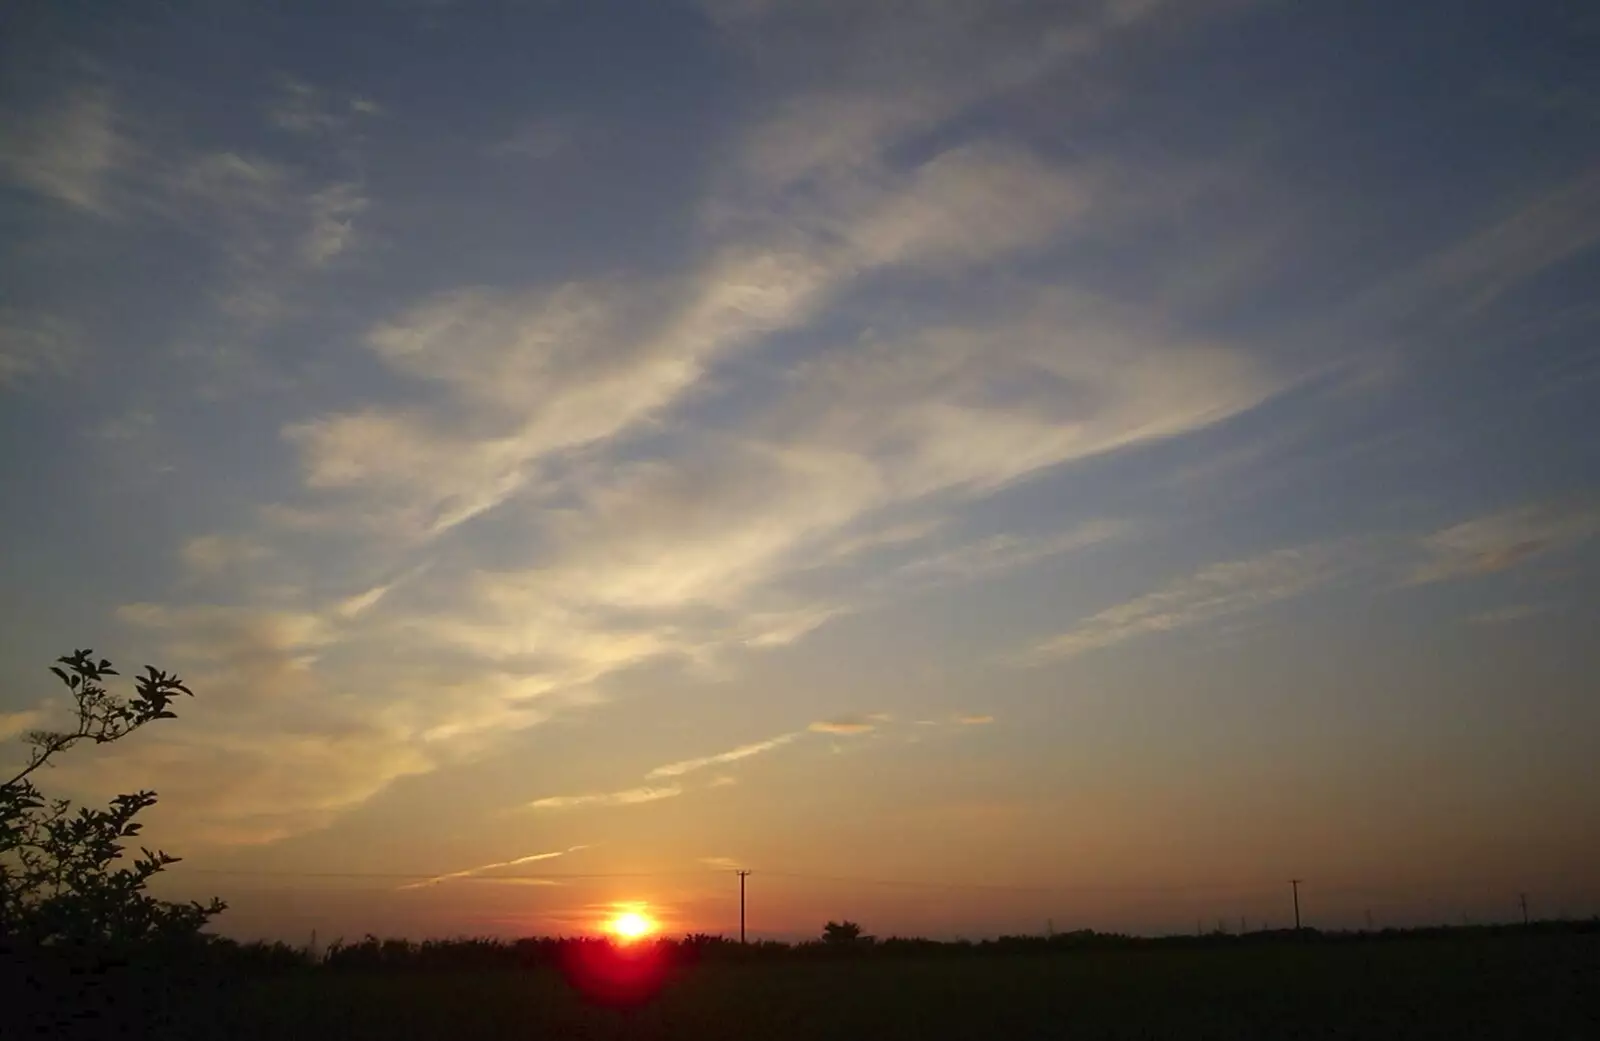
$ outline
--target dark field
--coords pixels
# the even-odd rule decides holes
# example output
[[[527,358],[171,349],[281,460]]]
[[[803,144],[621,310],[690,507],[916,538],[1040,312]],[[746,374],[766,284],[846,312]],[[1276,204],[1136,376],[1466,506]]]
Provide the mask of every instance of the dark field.
[[[554,971],[350,973],[314,971],[235,984],[201,1002],[187,1002],[166,1037],[382,1039],[465,1038],[1108,1038],[1433,1038],[1600,1039],[1600,936],[1591,934],[1349,943],[1292,943],[1205,948],[1080,951],[1031,956],[921,960],[853,959],[790,963],[706,964],[682,970],[654,1002],[631,1012],[585,1005]]]

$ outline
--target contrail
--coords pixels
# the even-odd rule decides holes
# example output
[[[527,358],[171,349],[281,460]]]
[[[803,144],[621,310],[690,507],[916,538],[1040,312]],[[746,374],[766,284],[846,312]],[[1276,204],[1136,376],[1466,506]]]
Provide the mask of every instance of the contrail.
[[[577,845],[563,850],[537,853],[501,862],[492,863],[432,877],[400,886],[398,890],[408,890],[437,884],[446,881],[474,876],[486,871],[556,858],[588,848],[584,845]]]

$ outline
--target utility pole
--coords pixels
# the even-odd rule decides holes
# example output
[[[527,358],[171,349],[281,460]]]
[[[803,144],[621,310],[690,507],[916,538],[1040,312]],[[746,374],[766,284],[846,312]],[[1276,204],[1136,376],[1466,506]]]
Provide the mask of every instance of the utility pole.
[[[737,871],[740,882],[740,942],[743,946],[746,942],[746,916],[745,907],[746,877],[750,874],[749,870],[741,869]]]
[[[1523,924],[1525,927],[1529,925],[1529,916],[1527,900],[1527,895],[1524,891],[1519,894],[1519,902],[1521,910]]]
[[[1295,919],[1295,928],[1297,933],[1301,930],[1301,924],[1300,911],[1298,897],[1298,887],[1304,880],[1296,879],[1289,880],[1293,890],[1293,896]]]

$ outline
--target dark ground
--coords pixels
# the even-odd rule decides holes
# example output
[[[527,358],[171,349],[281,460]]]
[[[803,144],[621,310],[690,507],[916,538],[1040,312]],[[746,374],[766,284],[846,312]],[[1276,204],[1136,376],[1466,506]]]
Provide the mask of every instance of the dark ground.
[[[653,1002],[632,1012],[589,1006],[552,970],[345,972],[314,970],[233,983],[182,1002],[164,1038],[295,1039],[655,1038],[667,1039],[912,1038],[1230,1039],[1237,1038],[1498,1038],[1600,1041],[1600,934],[1321,944],[1296,942],[1204,948],[1071,951],[1029,956],[919,960],[878,958],[744,964],[709,963],[682,970]]]
[[[1545,1041],[1600,1041],[1600,931],[1581,934],[1434,937],[1393,942],[1280,942],[1048,951],[1028,955],[905,956],[884,955],[721,961],[679,967],[655,999],[629,1012],[586,1003],[553,967],[466,969],[335,969],[305,966],[273,974],[126,972],[98,992],[75,982],[67,1009],[73,1022],[28,1023],[14,971],[0,988],[0,1038],[197,1038],[374,1041],[495,1038],[873,1038],[1071,1038],[1441,1038],[1511,1038]]]

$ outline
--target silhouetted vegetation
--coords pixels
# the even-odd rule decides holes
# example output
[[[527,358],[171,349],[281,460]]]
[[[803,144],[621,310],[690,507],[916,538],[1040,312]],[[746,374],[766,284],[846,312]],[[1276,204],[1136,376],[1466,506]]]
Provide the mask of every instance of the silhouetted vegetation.
[[[177,676],[149,667],[136,679],[133,697],[124,700],[110,693],[102,681],[118,674],[109,661],[79,649],[50,668],[70,693],[74,716],[65,730],[35,730],[24,737],[30,751],[24,766],[0,787],[0,975],[22,983],[23,1000],[4,1009],[13,1026],[21,1019],[57,1035],[75,1026],[90,1033],[107,1028],[111,1016],[158,1008],[168,983],[206,960],[203,926],[226,907],[220,900],[182,904],[156,899],[147,893],[148,881],[179,859],[159,850],[140,849],[141,855],[124,859],[126,844],[142,830],[137,815],[156,802],[155,792],[143,790],[116,796],[105,810],[73,806],[69,800],[46,798],[32,778],[59,755],[82,743],[101,745],[117,742],[156,720],[176,718],[171,706],[178,694],[193,695]]]
[[[1458,943],[1591,937],[1600,944],[1600,917],[1566,921],[1536,921],[1527,925],[1444,926],[1366,931],[1268,930],[1255,932],[1147,937],[1082,930],[1043,935],[1012,935],[976,940],[942,940],[896,936],[880,939],[858,933],[846,942],[837,930],[818,940],[793,943],[771,940],[742,943],[721,935],[695,934],[640,942],[636,947],[652,950],[674,964],[726,963],[779,964],[829,960],[845,949],[874,960],[988,960],[1102,951],[1170,951],[1285,947],[1296,942],[1311,947],[1389,946],[1440,941]],[[559,965],[575,947],[613,947],[613,941],[591,937],[533,937],[510,940],[489,937],[412,940],[368,935],[356,941],[335,940],[319,953],[280,942],[240,942],[216,937],[209,940],[207,958],[211,964],[272,971],[370,972],[540,968]]]
[[[375,938],[332,944],[320,959],[276,945],[216,945],[238,967],[225,991],[208,990],[187,1007],[168,1037],[399,1039],[504,1037],[803,1038],[1413,1038],[1591,1037],[1600,1009],[1600,920],[1352,933],[1278,932],[1151,939],[1089,932],[949,942],[893,937],[869,943],[751,943],[701,934],[635,945],[622,956],[622,969],[643,966],[644,976],[616,975],[632,989],[592,991],[572,966],[606,965],[610,942],[585,938],[475,939],[416,942]]]

